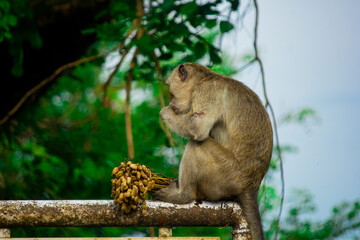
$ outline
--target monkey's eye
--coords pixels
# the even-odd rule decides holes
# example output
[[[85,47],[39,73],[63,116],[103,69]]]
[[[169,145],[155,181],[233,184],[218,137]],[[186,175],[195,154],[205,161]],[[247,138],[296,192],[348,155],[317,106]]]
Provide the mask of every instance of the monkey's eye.
[[[170,92],[170,95],[171,99],[175,96]]]

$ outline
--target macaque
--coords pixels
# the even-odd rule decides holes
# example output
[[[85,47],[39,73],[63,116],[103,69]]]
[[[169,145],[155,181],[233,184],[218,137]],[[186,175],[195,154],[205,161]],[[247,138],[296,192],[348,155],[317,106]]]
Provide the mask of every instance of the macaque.
[[[175,68],[167,81],[172,98],[169,105],[161,110],[160,115],[169,129],[184,137],[189,138],[180,165],[178,182],[172,184],[154,194],[154,199],[180,204],[188,203],[192,201],[201,199],[213,201],[226,200],[234,200],[240,203],[250,227],[252,239],[265,239],[262,226],[257,200],[258,191],[262,180],[268,169],[272,155],[273,137],[272,129],[268,114],[257,95],[245,85],[240,82],[216,73],[201,65],[193,63],[184,63]]]

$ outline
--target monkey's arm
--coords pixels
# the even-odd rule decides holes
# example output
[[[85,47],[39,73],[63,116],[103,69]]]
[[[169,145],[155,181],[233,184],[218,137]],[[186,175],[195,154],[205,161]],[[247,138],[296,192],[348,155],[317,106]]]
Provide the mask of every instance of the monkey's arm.
[[[196,141],[202,141],[209,137],[209,134],[215,122],[215,118],[205,112],[195,112],[191,111],[185,114],[176,114],[172,108],[168,106],[161,110],[160,115],[168,127],[173,131],[185,137],[192,139]]]

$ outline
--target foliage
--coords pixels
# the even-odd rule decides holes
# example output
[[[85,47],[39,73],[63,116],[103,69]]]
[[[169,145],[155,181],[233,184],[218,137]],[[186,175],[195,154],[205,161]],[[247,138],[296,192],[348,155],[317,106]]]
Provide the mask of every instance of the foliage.
[[[10,2],[2,0],[0,3],[0,16],[2,20],[1,22],[0,29],[1,29],[0,36],[0,42],[4,41],[4,38],[9,39],[13,36],[12,35],[10,31],[10,27],[13,27],[17,25],[17,21],[18,19],[15,15],[10,12]]]
[[[21,76],[23,72],[22,66],[24,54],[23,49],[23,45],[28,42],[32,48],[40,48],[42,45],[42,40],[37,30],[34,20],[33,12],[30,10],[28,0],[20,1],[4,0],[0,0],[0,43],[5,41],[8,45],[8,49],[10,54],[13,58],[12,74],[16,76]]]
[[[316,208],[312,202],[312,197],[307,191],[297,191],[295,195],[297,199],[291,203],[286,221],[281,231],[281,239],[332,239],[341,236],[348,238],[360,237],[360,233],[359,229],[360,225],[360,201],[356,201],[352,203],[346,202],[334,207],[329,218],[322,221],[315,221],[311,219],[310,215],[315,212]]]

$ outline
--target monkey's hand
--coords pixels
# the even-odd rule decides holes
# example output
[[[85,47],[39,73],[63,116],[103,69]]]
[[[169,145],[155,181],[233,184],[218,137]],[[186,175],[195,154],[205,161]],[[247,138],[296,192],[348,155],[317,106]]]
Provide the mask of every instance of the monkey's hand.
[[[173,118],[174,120],[174,116],[176,115],[175,111],[170,107],[172,106],[168,106],[164,108],[160,111],[160,116],[163,120],[166,123],[170,123]]]
[[[180,109],[178,109],[175,103],[173,102],[175,101],[171,101],[169,104],[169,107],[177,114],[182,114],[185,112],[181,112]]]
[[[169,106],[161,109],[160,115],[166,125],[173,131],[185,137],[192,139],[196,141],[202,141],[206,139],[209,135],[210,131],[212,128],[215,121],[215,118],[206,114],[204,111],[199,111],[195,113],[191,111],[185,114],[176,114],[172,108]]]

